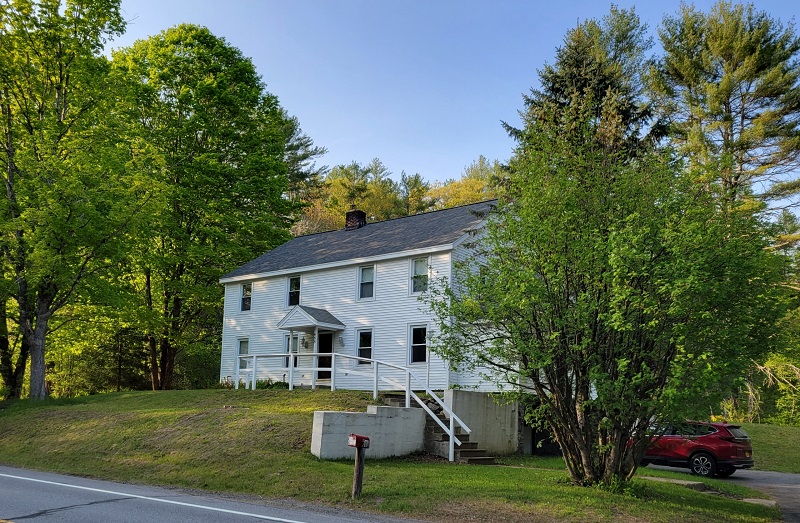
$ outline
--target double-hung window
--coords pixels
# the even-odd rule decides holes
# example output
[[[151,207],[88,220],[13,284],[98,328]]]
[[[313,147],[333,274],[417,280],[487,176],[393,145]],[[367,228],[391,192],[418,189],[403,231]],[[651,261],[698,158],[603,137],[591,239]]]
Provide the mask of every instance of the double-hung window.
[[[427,257],[421,257],[411,259],[411,265],[410,269],[411,273],[410,283],[411,289],[411,294],[418,294],[426,291],[428,286],[428,277],[429,265]]]
[[[413,325],[409,327],[409,359],[410,363],[418,363],[427,361],[427,325]]]
[[[372,359],[373,349],[373,329],[360,329],[356,331],[357,347],[357,357],[363,358]],[[358,364],[370,364],[370,362],[366,361],[358,360]]]
[[[243,283],[241,286],[241,311],[248,311],[251,309],[252,291],[252,283]]]
[[[288,288],[287,305],[291,307],[292,306],[299,305],[300,301],[300,294],[301,276],[293,276],[288,279]]]
[[[249,354],[249,339],[238,339],[238,348],[237,352],[239,356],[245,355]],[[239,368],[244,369],[248,368],[248,360],[241,358],[237,358],[239,361]]]
[[[369,265],[367,266],[362,266],[358,268],[358,299],[361,300],[373,299],[374,295],[375,269],[375,265]]]

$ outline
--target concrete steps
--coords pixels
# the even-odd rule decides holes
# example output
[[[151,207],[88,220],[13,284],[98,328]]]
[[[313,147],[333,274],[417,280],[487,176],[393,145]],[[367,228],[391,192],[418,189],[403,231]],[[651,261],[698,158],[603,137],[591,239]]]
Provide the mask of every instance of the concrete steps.
[[[480,448],[479,443],[471,440],[469,434],[465,434],[460,427],[456,427],[455,433],[457,438],[461,441],[461,445],[456,445],[454,451],[456,462],[477,465],[497,465],[495,457],[489,455],[486,449]],[[447,458],[449,457],[449,435],[429,416],[426,421],[425,434],[425,448],[427,453]],[[449,420],[438,403],[433,400],[424,400],[429,409],[434,413],[445,426],[449,426]],[[384,394],[384,401],[387,405],[397,407],[405,407],[405,393],[398,394]],[[412,398],[411,406],[421,408]]]

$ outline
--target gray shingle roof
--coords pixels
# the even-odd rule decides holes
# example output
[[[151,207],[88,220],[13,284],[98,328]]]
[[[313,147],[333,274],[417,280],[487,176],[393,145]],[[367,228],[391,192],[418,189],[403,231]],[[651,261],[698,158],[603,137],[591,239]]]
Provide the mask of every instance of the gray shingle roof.
[[[297,237],[228,273],[221,278],[225,279],[260,274],[309,266],[375,256],[421,248],[452,244],[485,219],[485,213],[497,202],[494,200],[369,224],[354,230],[340,230]]]
[[[332,325],[340,325],[344,326],[345,325],[332,314],[326,310],[307,306],[299,305],[298,307],[308,314],[313,319],[317,322]]]

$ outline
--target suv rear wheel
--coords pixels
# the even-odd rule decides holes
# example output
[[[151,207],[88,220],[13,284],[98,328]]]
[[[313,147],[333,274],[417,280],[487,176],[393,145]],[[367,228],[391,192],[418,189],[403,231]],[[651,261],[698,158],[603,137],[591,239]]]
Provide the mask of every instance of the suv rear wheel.
[[[705,477],[714,477],[717,473],[717,467],[715,459],[712,455],[705,452],[700,452],[690,456],[690,465],[691,473],[697,475]]]

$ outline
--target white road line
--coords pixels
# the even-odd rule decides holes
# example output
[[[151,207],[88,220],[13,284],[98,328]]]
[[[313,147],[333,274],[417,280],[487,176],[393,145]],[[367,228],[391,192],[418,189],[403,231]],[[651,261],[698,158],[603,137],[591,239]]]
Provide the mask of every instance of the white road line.
[[[301,521],[267,516],[251,513],[218,508],[207,506],[177,501],[132,494],[112,491],[69,484],[24,477],[0,473],[0,477],[4,477],[40,483],[77,489],[138,499],[183,506],[224,513],[238,515],[253,517],[259,519],[282,523],[307,523]]]

